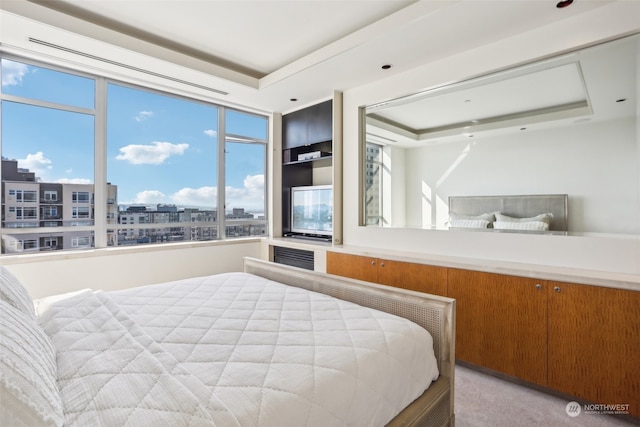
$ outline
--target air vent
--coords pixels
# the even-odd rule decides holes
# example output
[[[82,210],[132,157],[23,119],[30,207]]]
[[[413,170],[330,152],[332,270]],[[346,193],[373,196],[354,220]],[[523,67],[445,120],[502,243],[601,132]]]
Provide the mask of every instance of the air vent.
[[[84,52],[62,46],[34,38],[29,37],[29,41],[38,44],[77,55],[94,60],[100,61],[106,63],[142,73],[156,77],[158,77],[175,82],[224,95],[228,95],[229,93],[224,91],[212,88],[202,85],[165,75],[148,70],[126,64],[108,59]]]
[[[310,270],[314,270],[314,252],[305,250],[275,246],[274,249],[274,262],[306,269]]]

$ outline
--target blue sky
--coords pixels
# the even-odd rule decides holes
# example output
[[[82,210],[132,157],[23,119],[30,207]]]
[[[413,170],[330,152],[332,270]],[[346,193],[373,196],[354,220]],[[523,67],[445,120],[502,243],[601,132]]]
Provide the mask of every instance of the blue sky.
[[[107,180],[118,187],[118,204],[144,203],[149,204],[165,203],[196,207],[215,207],[216,201],[217,169],[217,106],[109,83],[107,91]],[[31,169],[42,181],[93,183],[94,119],[92,115],[31,106],[3,101],[2,156],[18,160],[19,167]],[[4,93],[91,109],[94,105],[93,94],[93,80],[3,60],[2,89]],[[264,172],[266,151],[263,145],[232,143],[226,144],[226,182],[227,208],[240,207],[261,212],[264,205]],[[249,137],[267,138],[267,119],[227,109],[227,132]]]

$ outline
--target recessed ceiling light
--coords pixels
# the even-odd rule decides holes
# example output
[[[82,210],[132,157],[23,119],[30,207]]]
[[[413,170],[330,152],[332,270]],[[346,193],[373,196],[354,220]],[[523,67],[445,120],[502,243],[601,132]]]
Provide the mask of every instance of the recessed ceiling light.
[[[559,1],[556,5],[556,8],[560,9],[565,8],[569,6],[573,3],[573,0],[561,0],[563,1]]]
[[[387,70],[393,67],[392,66],[391,64],[384,64],[386,65],[382,65],[381,67],[383,70]]]

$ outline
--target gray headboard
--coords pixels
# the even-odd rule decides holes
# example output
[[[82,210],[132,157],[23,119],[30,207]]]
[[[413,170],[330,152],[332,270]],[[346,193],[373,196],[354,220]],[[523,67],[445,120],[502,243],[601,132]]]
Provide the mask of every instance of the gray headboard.
[[[485,213],[500,212],[506,215],[521,218],[532,217],[542,213],[552,213],[553,217],[550,222],[549,231],[557,231],[564,232],[568,231],[568,195],[564,194],[553,194],[549,195],[520,195],[498,196],[449,196],[449,212],[454,212],[459,214],[478,215]]]

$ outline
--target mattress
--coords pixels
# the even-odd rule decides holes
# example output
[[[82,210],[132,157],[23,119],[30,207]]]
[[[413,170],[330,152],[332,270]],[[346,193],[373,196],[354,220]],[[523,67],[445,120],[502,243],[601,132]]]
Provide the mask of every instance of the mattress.
[[[287,426],[384,425],[421,394],[439,376],[431,337],[427,331],[406,319],[313,292],[285,285],[247,273],[228,273],[111,292],[85,291],[39,300],[36,305],[40,323],[56,347],[59,386],[66,426],[107,425],[156,425]]]

